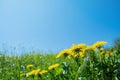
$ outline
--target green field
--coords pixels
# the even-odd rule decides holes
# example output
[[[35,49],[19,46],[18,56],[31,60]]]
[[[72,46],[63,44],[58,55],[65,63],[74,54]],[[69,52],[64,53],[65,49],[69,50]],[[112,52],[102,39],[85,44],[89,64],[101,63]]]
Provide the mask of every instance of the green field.
[[[17,56],[13,55],[5,55],[5,54],[1,52],[0,55],[0,80],[119,80],[120,78],[120,59],[119,48],[113,47],[107,48],[107,49],[102,46],[108,43],[106,42],[97,42],[92,45],[88,46],[85,44],[81,44],[71,45],[73,46],[69,48],[64,50],[59,53],[50,53],[46,54],[38,53],[30,53]]]

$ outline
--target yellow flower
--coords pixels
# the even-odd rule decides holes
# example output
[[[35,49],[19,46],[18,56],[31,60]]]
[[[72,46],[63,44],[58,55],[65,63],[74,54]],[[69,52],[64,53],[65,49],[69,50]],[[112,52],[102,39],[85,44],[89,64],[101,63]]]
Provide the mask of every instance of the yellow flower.
[[[99,41],[94,44],[92,45],[95,46],[97,48],[98,48],[108,43],[104,41]]]
[[[85,48],[86,46],[86,44],[82,43],[83,44],[78,44],[78,47],[81,48]]]
[[[78,56],[78,54],[72,54],[72,55],[74,58]]]
[[[100,52],[103,52],[104,50],[104,48],[100,48]]]
[[[65,57],[69,55],[70,54],[70,50],[68,49],[66,49],[62,51],[55,57],[58,58],[64,55]]]
[[[40,70],[41,69],[36,69],[35,71],[35,75],[39,74]]]
[[[35,74],[35,70],[33,70],[29,72],[26,74],[26,78],[27,77],[31,76]]]
[[[87,46],[84,44],[79,44],[77,45],[73,44],[70,50],[71,50],[71,52],[76,54],[77,53],[78,53]]]
[[[43,70],[40,72],[40,74],[44,74],[48,72],[47,70]]]
[[[69,56],[66,57],[69,59],[71,59],[72,58],[70,54]]]
[[[100,54],[106,56],[110,56],[110,52],[108,51],[104,50],[100,52]]]
[[[33,66],[34,65],[31,64],[27,65],[27,68],[32,68]]]
[[[26,76],[27,77],[34,75],[38,75],[40,71],[40,69],[35,69],[37,70],[33,70],[27,73]]]
[[[59,64],[57,62],[56,64],[49,66],[48,69],[51,70],[59,66]]]
[[[84,57],[84,53],[82,52],[80,52],[80,56],[81,58]]]
[[[99,53],[102,55],[105,55],[105,51]]]
[[[100,48],[99,50],[101,55],[102,53],[102,55],[106,53],[105,52],[104,48]]]
[[[81,58],[85,56],[86,52],[86,49],[83,49],[79,54]]]
[[[89,50],[94,50],[95,52],[96,48],[95,46],[88,46],[84,49]]]

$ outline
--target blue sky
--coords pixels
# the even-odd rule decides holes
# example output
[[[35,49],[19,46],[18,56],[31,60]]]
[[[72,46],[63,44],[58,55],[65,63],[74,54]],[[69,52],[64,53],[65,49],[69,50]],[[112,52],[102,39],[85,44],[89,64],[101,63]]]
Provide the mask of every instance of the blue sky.
[[[9,46],[17,47],[19,51],[22,48],[30,50],[34,50],[49,51],[56,52],[69,47],[74,43],[76,44],[79,43],[85,43],[89,45],[97,41],[101,41],[101,40],[109,42],[108,46],[109,45],[113,44],[114,40],[119,37],[120,37],[120,4],[120,0],[0,0],[0,43],[1,49],[3,48],[3,44]]]

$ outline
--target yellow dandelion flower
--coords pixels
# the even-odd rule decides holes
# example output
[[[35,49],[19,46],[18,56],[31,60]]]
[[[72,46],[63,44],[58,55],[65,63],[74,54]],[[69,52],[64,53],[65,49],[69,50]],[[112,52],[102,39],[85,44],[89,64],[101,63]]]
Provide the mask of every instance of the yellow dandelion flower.
[[[26,74],[26,78],[27,77],[34,75],[36,70],[33,70],[29,72]]]
[[[58,58],[62,56],[66,56],[65,57],[69,55],[70,54],[70,50],[68,49],[66,49],[62,51],[55,57]]]
[[[92,45],[98,48],[108,43],[104,41],[99,41],[94,44]]]
[[[66,57],[69,59],[71,59],[72,58],[70,54],[69,56]]]
[[[41,69],[36,69],[34,74],[36,75],[39,74],[40,70]]]
[[[33,66],[34,65],[31,64],[27,65],[27,68],[32,68]]]
[[[81,58],[85,56],[86,55],[82,52],[80,52],[80,56]]]
[[[40,71],[40,69],[35,69],[37,70],[33,70],[27,73],[26,76],[27,77],[34,75],[38,75]]]
[[[80,57],[84,57],[86,53],[86,49],[84,49],[79,53]]]
[[[104,48],[100,48],[100,52],[106,51],[104,49]]]
[[[77,54],[73,54],[73,57],[77,57],[79,55]]]
[[[100,48],[100,50],[99,48],[100,54],[104,55],[105,53],[105,52],[104,48]]]
[[[99,53],[102,55],[106,54],[105,53],[105,51]]]
[[[44,74],[48,72],[47,70],[43,70],[40,72],[40,74]]]
[[[80,51],[86,47],[86,45],[84,44],[80,44],[76,45],[74,43],[70,49],[73,54],[79,53]]]
[[[111,54],[109,53],[111,52],[107,51],[103,50],[105,51],[100,52],[101,55],[108,56]]]
[[[59,66],[59,64],[57,62],[56,64],[49,66],[48,69],[51,70]]]
[[[95,46],[88,46],[84,49],[89,50],[94,50],[95,52],[96,48]]]
[[[78,47],[84,49],[82,48],[86,48],[86,44],[82,43],[83,44],[78,44]]]
[[[99,50],[101,55],[104,55],[106,51],[105,52],[104,48],[100,48]]]

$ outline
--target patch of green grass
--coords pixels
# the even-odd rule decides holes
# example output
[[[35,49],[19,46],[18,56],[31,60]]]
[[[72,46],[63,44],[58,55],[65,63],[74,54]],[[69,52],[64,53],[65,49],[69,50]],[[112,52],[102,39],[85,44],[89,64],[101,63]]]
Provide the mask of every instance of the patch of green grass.
[[[62,51],[58,54],[50,53],[52,54],[32,53],[24,54],[19,56],[11,55],[5,55],[2,53],[0,53],[0,80],[120,80],[120,54],[118,49],[114,48],[105,49],[101,46],[107,43],[105,42],[98,42],[90,46],[87,46],[83,44],[74,45],[70,48]]]
[[[5,55],[1,53],[0,56],[0,80],[19,80],[20,78],[20,73],[21,71],[25,72],[27,71],[26,68],[27,65],[32,64],[34,65],[34,68],[32,69],[40,68],[42,70],[49,68],[47,67],[55,63],[59,63],[64,61],[64,59],[62,58],[58,59],[54,58],[56,57],[56,54],[50,54],[34,53],[33,54],[31,53],[26,54],[19,56],[13,56],[15,55],[9,56]]]

